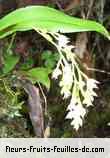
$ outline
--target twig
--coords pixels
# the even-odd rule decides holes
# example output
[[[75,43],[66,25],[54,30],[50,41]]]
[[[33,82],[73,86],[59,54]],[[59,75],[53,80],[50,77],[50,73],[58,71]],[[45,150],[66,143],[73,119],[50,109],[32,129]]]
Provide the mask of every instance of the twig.
[[[7,49],[7,52],[9,52],[13,44],[15,37],[16,33],[15,35],[14,33],[11,39],[11,41]]]
[[[86,18],[88,19],[91,13],[94,2],[94,0],[90,0],[90,2],[87,15]]]
[[[90,68],[86,66],[83,66],[89,71],[93,71],[103,73],[110,75],[110,72],[107,72],[107,71],[94,68]]]
[[[42,94],[43,98],[44,98],[45,108],[45,115],[47,115],[47,100],[42,88],[39,82],[38,85]]]

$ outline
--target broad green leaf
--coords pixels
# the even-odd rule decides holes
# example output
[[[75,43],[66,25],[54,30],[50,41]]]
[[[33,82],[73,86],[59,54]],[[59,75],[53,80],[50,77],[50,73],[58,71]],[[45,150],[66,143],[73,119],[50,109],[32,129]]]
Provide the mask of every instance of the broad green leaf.
[[[0,38],[2,38],[13,33],[17,31],[24,31],[31,30],[34,28],[41,30],[43,29],[49,32],[59,32],[63,33],[78,32],[91,31],[95,31],[102,34],[108,38],[110,39],[110,36],[107,30],[100,24],[94,21],[81,19],[79,18],[72,17],[52,8],[51,8],[44,6],[28,6],[30,7],[21,8],[14,11],[10,13],[4,17],[0,20]]]
[[[5,56],[4,61],[3,73],[5,74],[11,71],[15,66],[19,60],[19,56],[16,56],[12,54],[7,53]]]
[[[37,68],[34,68],[26,72],[25,73],[28,79],[29,79],[33,82],[32,83],[36,84],[34,83],[39,82],[41,83],[49,89],[50,87],[50,80],[48,76],[51,72],[52,71],[46,68],[40,67]]]

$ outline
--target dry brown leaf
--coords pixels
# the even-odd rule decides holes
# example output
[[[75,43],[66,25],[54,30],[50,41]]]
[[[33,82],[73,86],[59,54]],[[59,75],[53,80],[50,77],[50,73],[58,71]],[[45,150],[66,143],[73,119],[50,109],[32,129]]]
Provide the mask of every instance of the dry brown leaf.
[[[39,89],[33,85],[31,84],[33,83],[27,82],[26,83],[24,86],[24,88],[26,92],[28,95],[28,100],[29,110],[29,114],[34,130],[35,133],[37,137],[43,137],[44,133],[44,125],[43,112],[42,108],[40,95],[39,93]]]

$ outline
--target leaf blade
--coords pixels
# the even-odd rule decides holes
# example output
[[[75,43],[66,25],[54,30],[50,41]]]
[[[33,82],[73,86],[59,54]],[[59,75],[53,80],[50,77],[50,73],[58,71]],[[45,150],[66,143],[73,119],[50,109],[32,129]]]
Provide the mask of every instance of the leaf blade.
[[[3,73],[6,74],[12,70],[13,70],[13,69],[19,60],[19,56],[15,56],[13,55],[7,54],[5,57],[3,71]]]
[[[28,79],[30,79],[33,83],[40,82],[41,83],[49,89],[50,87],[50,80],[48,76],[51,72],[52,71],[48,69],[43,67],[36,67],[38,68],[34,68],[24,73],[26,74]]]
[[[94,31],[100,33],[110,39],[110,36],[107,30],[100,24],[94,21],[81,19],[74,17],[72,17],[61,12],[52,8],[41,6],[31,6],[27,7],[18,9],[7,15],[0,20],[0,38],[2,38],[13,33],[14,32],[19,31],[23,31],[32,30],[34,26],[35,27],[39,29],[46,29],[47,31],[56,32],[68,33],[75,32]]]

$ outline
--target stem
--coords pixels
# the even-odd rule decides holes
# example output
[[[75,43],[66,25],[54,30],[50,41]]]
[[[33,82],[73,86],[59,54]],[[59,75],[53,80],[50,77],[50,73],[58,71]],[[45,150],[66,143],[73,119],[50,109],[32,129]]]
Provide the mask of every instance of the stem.
[[[11,40],[11,41],[7,49],[7,51],[8,53],[11,48],[13,44],[15,37],[16,34],[13,34]]]

